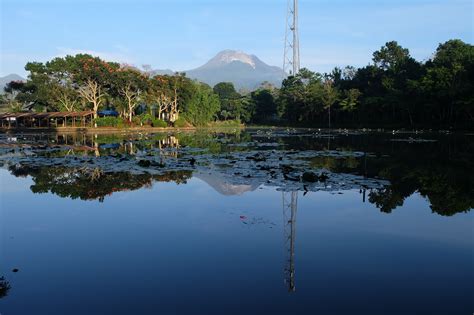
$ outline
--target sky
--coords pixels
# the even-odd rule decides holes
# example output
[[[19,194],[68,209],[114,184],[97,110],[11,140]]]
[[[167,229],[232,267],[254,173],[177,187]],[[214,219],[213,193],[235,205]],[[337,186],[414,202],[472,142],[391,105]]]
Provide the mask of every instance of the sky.
[[[257,56],[270,65],[282,66],[286,8],[286,0],[65,0],[0,0],[0,76],[16,73],[26,77],[24,66],[28,61],[44,62],[58,56],[79,53],[91,53],[107,60],[131,64],[139,67],[145,64],[151,65],[154,69],[171,69],[175,71],[185,71],[202,65],[220,51],[226,49],[240,50]],[[412,56],[421,61],[429,59],[440,43],[455,38],[474,44],[474,1],[468,0],[299,0],[301,66],[317,72],[328,72],[336,66],[343,67],[347,65],[364,66],[370,63],[372,54],[388,41],[396,40],[403,46],[409,49]]]

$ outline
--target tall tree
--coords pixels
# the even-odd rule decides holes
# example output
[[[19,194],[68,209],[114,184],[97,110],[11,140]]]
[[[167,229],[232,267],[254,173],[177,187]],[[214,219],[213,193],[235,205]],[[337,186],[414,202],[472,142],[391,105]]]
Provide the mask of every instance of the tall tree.
[[[225,117],[221,115],[225,120],[227,117],[235,119],[240,119],[243,111],[242,102],[242,97],[235,89],[233,83],[227,82],[222,82],[215,85],[213,89],[214,91],[219,97],[221,105],[221,110],[225,113]]]
[[[73,76],[79,87],[78,92],[85,101],[90,103],[94,112],[94,118],[98,118],[98,111],[100,106],[104,103],[107,92],[110,88],[112,81],[112,74],[120,68],[120,64],[114,63],[106,62],[97,57],[93,57],[89,55],[79,54],[73,57],[69,56],[65,57],[67,62],[71,63],[73,71]]]
[[[147,89],[148,78],[143,74],[135,69],[127,68],[122,68],[114,72],[113,79],[113,83],[114,87],[118,92],[124,99],[127,105],[127,117],[130,123],[132,119],[135,109],[140,103],[144,99],[142,96],[143,92]]]

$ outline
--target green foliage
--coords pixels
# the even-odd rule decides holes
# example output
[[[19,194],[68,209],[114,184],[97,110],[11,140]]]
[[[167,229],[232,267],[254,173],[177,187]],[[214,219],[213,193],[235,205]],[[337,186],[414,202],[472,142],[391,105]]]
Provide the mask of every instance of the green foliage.
[[[249,103],[250,106],[247,106],[247,111],[252,113],[252,122],[260,123],[265,122],[269,122],[275,119],[277,115],[277,105],[275,101],[275,97],[272,91],[268,89],[260,89],[251,93]]]
[[[168,124],[164,121],[155,117],[148,113],[145,114],[134,116],[134,124],[137,125],[151,126],[153,127],[164,128],[168,127]]]
[[[136,116],[136,117],[140,119],[140,123],[144,125],[152,125],[154,118],[151,114],[142,114],[144,115]]]
[[[193,81],[182,74],[149,76],[132,67],[104,61],[99,58],[84,54],[53,59],[45,63],[31,62],[24,68],[30,72],[27,82],[9,82],[1,101],[1,111],[77,111],[91,109],[96,112],[101,108],[113,108],[135,125],[155,125],[155,117],[170,122],[179,117],[196,126],[204,126],[216,120],[239,120],[245,123],[274,123],[276,118],[282,123],[293,125],[326,126],[331,122],[337,126],[367,127],[454,128],[474,128],[474,46],[459,40],[450,40],[439,45],[432,59],[426,62],[419,62],[412,58],[408,49],[402,47],[395,41],[388,42],[373,54],[373,64],[357,69],[353,67],[337,68],[330,73],[324,75],[303,69],[296,75],[285,78],[279,91],[267,83],[263,83],[260,89],[244,95],[238,93],[231,82],[220,82],[211,89],[208,85]],[[141,112],[150,113],[145,119],[132,117]]]
[[[158,128],[164,128],[168,127],[168,125],[165,121],[158,119],[154,118],[152,121],[152,126]]]
[[[210,124],[209,123],[209,127],[218,128],[239,128],[242,126],[242,122],[239,120],[227,120],[223,121],[217,121]]]
[[[195,126],[203,126],[215,119],[217,115],[220,110],[220,101],[218,96],[208,85],[201,83],[193,82],[193,90],[192,97],[188,100],[185,112],[184,111],[183,117],[190,123]]]
[[[359,97],[361,96],[361,92],[357,89],[351,89],[344,91],[344,93],[345,98],[341,101],[341,109],[344,111],[351,112],[355,110],[359,101]]]
[[[406,59],[410,57],[409,50],[402,47],[395,41],[391,41],[386,43],[379,51],[374,52],[373,56],[373,60],[376,66],[377,66],[381,69],[386,70],[392,69],[397,67],[404,63]]]
[[[235,99],[240,97],[240,94],[236,91],[234,86],[233,83],[229,82],[222,82],[217,84],[216,84],[213,89],[215,93],[219,96],[220,99]]]
[[[181,117],[177,119],[174,123],[174,127],[179,128],[183,128],[188,126],[188,122],[183,118]]]
[[[373,64],[359,69],[347,67],[343,70],[336,68],[330,74],[322,76],[303,68],[296,76],[290,76],[284,80],[276,100],[278,113],[287,124],[300,124],[314,126],[325,126],[329,120],[338,126],[381,127],[442,128],[474,128],[474,46],[458,40],[451,40],[439,45],[433,59],[422,64],[411,57],[408,49],[402,47],[395,41],[389,42],[373,54]]]
[[[215,85],[213,89],[214,93],[218,95],[220,102],[220,107],[221,109],[220,114],[220,118],[225,120],[230,119],[239,119],[245,114],[245,110],[242,96],[235,90],[233,83],[227,82],[222,82]]]
[[[142,124],[142,117],[138,116],[134,116],[132,119],[131,123],[135,126],[142,126],[143,122]]]
[[[101,118],[97,118],[94,120],[98,127],[110,127],[123,128],[124,126],[124,120],[118,117],[99,117]]]

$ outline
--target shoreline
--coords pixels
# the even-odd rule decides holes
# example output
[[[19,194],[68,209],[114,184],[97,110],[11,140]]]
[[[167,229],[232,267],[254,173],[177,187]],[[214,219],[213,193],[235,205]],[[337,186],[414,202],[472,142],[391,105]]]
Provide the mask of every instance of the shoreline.
[[[103,127],[59,127],[57,128],[0,128],[0,134],[6,134],[13,133],[11,134],[25,133],[29,134],[30,133],[83,133],[87,134],[108,133],[125,133],[148,132],[156,132],[179,131],[192,131],[198,129],[194,127],[185,127],[181,128],[169,127],[165,128],[153,127],[141,127],[125,128]]]
[[[23,134],[46,133],[71,133],[94,134],[126,133],[151,132],[151,133],[170,132],[205,130],[218,130],[237,129],[242,130],[248,128],[245,126],[211,126],[207,127],[183,127],[179,128],[175,127],[168,127],[164,128],[158,127],[137,127],[127,128],[105,127],[69,127],[47,128],[0,128],[0,134]]]
[[[270,126],[248,125],[241,125],[239,126],[218,126],[196,127],[181,127],[183,128],[171,127],[162,128],[160,127],[135,127],[127,128],[105,127],[69,127],[47,128],[0,128],[0,134],[34,134],[41,133],[45,134],[64,133],[99,134],[111,134],[115,133],[130,134],[145,132],[147,133],[184,132],[203,130],[262,130],[283,129],[302,130],[324,132],[344,132],[348,133],[359,132],[368,133],[372,132],[389,133],[393,131],[380,128],[326,128],[306,127]],[[417,130],[413,130],[401,128],[397,130],[394,134],[428,134],[432,133],[453,134],[460,134],[474,135],[471,130],[422,129]]]

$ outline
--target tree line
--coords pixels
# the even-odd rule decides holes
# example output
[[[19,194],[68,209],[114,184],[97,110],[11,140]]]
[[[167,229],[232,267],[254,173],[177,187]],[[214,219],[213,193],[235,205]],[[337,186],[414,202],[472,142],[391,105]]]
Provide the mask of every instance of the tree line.
[[[11,81],[5,88],[6,93],[3,97],[3,103],[8,105],[10,111],[20,111],[30,109],[37,111],[72,111],[92,110],[96,120],[101,109],[115,109],[119,114],[120,118],[130,123],[137,114],[145,114],[149,117],[172,123],[184,119],[193,125],[200,125],[215,119],[220,107],[220,101],[209,85],[186,78],[185,74],[179,73],[172,75],[154,75],[131,66],[104,61],[99,58],[84,54],[79,54],[74,56],[59,57],[45,63],[35,62],[28,63],[25,68],[29,73],[27,82]]]
[[[396,128],[473,129],[474,123],[474,46],[459,40],[450,40],[440,45],[429,60],[422,62],[415,60],[410,54],[409,50],[401,46],[395,41],[388,42],[373,54],[372,63],[364,67],[358,68],[348,66],[343,69],[337,68],[330,72],[322,74],[305,69],[301,69],[298,74],[285,78],[280,89],[265,85],[241,99],[240,108],[232,112],[231,117],[241,117],[245,122],[256,123],[281,124],[293,126],[320,127],[359,127]]]
[[[381,49],[373,53],[372,64],[358,69],[349,66],[343,69],[335,68],[330,74],[320,74],[303,69],[295,76],[291,76],[284,80],[275,103],[280,116],[294,124],[329,126],[352,126],[356,127],[375,126],[381,127],[386,126],[418,128],[472,128],[474,120],[474,46],[458,40],[451,40],[439,45],[432,58],[425,62],[417,62],[410,54],[408,49],[402,47],[395,41],[386,43]]]
[[[152,117],[172,123],[182,118],[192,125],[203,125],[216,120],[235,120],[250,124],[274,124],[315,127],[390,127],[425,128],[472,128],[474,120],[474,46],[459,40],[450,40],[440,45],[429,60],[420,62],[411,57],[409,50],[394,41],[387,43],[373,54],[372,63],[360,68],[348,66],[343,69],[337,67],[330,73],[322,74],[305,69],[284,79],[280,89],[266,83],[253,92],[237,92],[232,83],[222,82],[213,87],[190,79],[183,73],[172,75],[153,75],[148,71],[141,71],[133,67],[104,61],[99,58],[83,54],[54,59],[45,63],[27,63],[26,70],[30,72],[27,82],[12,82],[7,85],[3,102],[19,109],[28,105],[39,111],[70,111],[90,109],[97,113],[100,108],[115,108],[129,123],[137,113],[149,112]]]
[[[395,41],[388,42],[373,54],[372,63],[364,67],[358,68],[348,66],[343,69],[337,68],[330,72],[322,74],[305,69],[301,69],[298,74],[285,78],[280,89],[264,82],[259,89],[250,93],[238,94],[231,83],[219,83],[213,88],[221,100],[221,119],[239,119],[245,123],[313,127],[359,127],[396,128],[473,129],[474,123],[474,46],[459,40],[450,40],[439,45],[430,59],[423,62],[416,61],[410,54],[409,50],[401,46]]]

